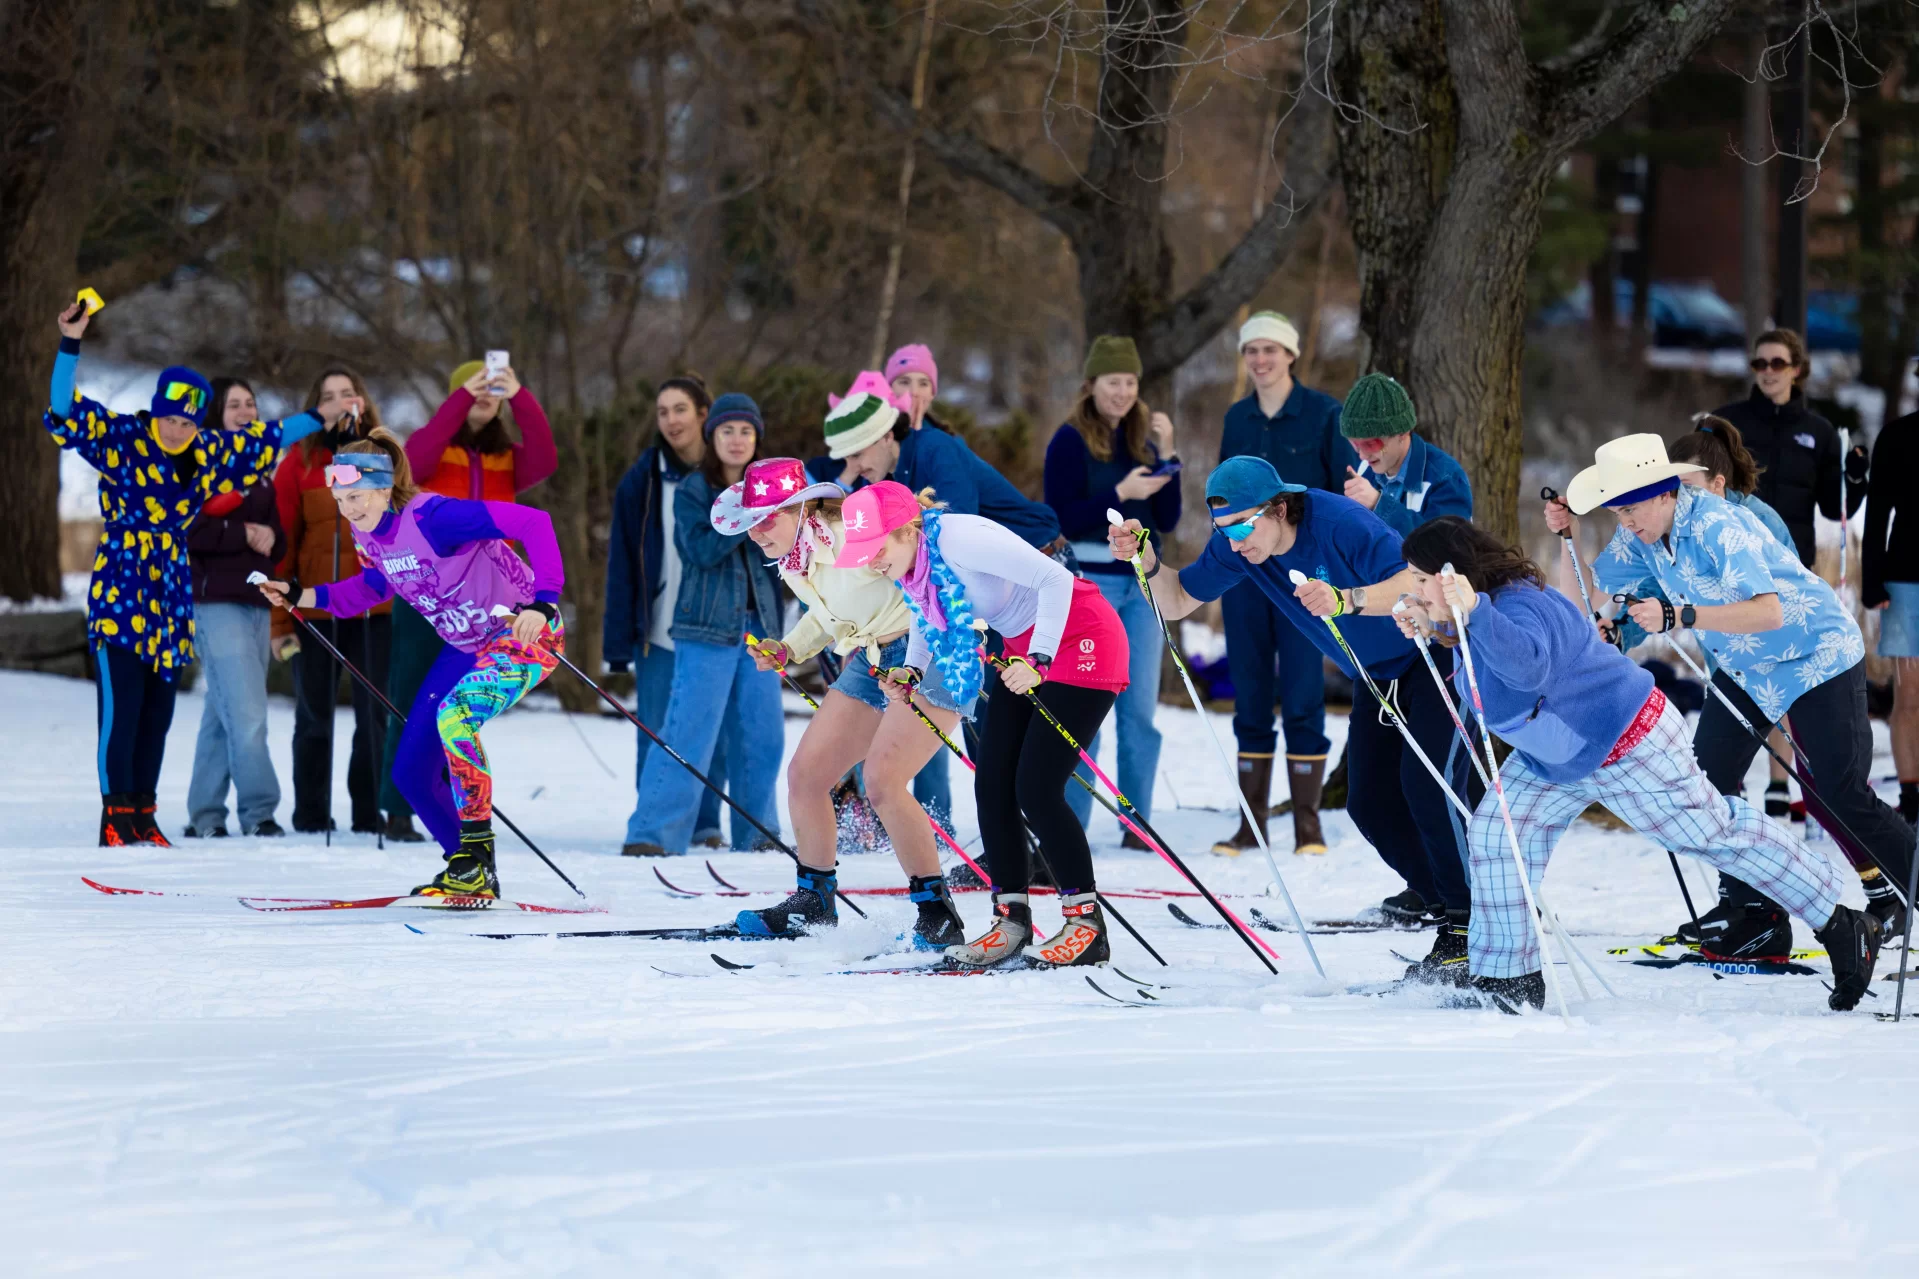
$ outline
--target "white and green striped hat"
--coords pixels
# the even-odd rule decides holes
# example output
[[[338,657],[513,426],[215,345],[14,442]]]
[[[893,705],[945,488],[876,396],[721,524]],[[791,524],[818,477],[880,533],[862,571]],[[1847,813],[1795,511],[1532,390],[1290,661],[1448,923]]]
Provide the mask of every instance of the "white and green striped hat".
[[[824,430],[830,457],[836,460],[845,458],[864,449],[889,433],[901,416],[900,410],[879,395],[869,391],[860,391],[841,398],[825,419]]]

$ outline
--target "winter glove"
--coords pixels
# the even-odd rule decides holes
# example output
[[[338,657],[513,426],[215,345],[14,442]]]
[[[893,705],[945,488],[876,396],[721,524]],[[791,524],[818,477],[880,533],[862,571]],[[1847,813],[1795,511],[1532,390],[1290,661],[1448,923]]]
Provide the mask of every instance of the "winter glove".
[[[1867,449],[1861,445],[1854,445],[1845,458],[1845,476],[1850,486],[1859,486],[1867,483],[1869,474]]]

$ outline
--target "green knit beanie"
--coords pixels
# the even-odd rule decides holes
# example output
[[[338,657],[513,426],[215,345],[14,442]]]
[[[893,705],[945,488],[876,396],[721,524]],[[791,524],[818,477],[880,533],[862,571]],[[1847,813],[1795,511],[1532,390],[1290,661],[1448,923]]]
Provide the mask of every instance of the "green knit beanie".
[[[1409,433],[1416,427],[1416,415],[1411,399],[1402,385],[1388,375],[1375,372],[1360,378],[1351,389],[1344,403],[1341,416],[1340,434],[1349,439],[1379,438]]]
[[[1110,373],[1128,373],[1138,376],[1142,374],[1143,367],[1133,338],[1111,335],[1102,335],[1094,339],[1085,360],[1084,377],[1089,381]]]

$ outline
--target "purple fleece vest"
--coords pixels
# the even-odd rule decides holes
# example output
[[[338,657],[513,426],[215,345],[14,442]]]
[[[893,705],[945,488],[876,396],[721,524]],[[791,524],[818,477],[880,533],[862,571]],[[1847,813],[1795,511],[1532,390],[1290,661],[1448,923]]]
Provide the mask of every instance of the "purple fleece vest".
[[[490,615],[496,605],[516,608],[535,598],[533,572],[504,541],[488,539],[465,544],[451,555],[441,556],[417,521],[425,503],[446,499],[423,493],[398,513],[390,541],[362,541],[362,551],[397,594],[418,610],[444,641],[467,652],[476,651],[510,624],[510,619]]]

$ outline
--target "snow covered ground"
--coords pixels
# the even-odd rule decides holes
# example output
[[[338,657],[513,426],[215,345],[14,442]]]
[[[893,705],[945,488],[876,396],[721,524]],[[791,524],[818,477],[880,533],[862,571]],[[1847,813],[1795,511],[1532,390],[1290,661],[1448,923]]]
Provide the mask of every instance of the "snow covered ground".
[[[1919,1250],[1906,1227],[1919,1029],[1827,1012],[1819,979],[1652,971],[1603,956],[1604,947],[1656,937],[1683,914],[1664,855],[1634,836],[1581,826],[1547,877],[1560,914],[1621,995],[1574,1002],[1574,1022],[1449,1011],[1353,995],[1317,996],[1298,940],[1278,937],[1282,976],[1271,979],[1232,936],[1180,927],[1155,900],[1119,903],[1174,966],[1163,971],[1126,937],[1115,948],[1126,972],[1171,986],[1164,1009],[1121,1008],[1069,973],[974,979],[822,975],[877,950],[906,923],[907,906],[877,897],[836,936],[781,946],[594,939],[493,941],[464,933],[549,927],[553,921],[372,911],[270,916],[242,909],[232,893],[357,896],[402,891],[434,870],[432,853],[359,838],[187,842],[172,852],[96,850],[91,686],[47,677],[0,674],[0,844],[0,1213],[8,1275],[857,1276],[1024,1266],[1087,1275],[1801,1275],[1838,1260],[1909,1264]],[[629,728],[529,707],[488,730],[503,806],[608,912],[587,927],[718,923],[744,903],[731,897],[671,898],[644,864],[615,855],[631,797]],[[1167,772],[1156,823],[1218,890],[1258,895],[1270,876],[1256,857],[1226,863],[1202,850],[1232,824],[1229,793],[1193,715],[1163,709]],[[1339,813],[1329,857],[1281,863],[1308,914],[1347,915],[1397,886]],[[1390,978],[1426,936],[1318,937],[1323,962],[1341,985]],[[1145,855],[1120,852],[1110,818],[1094,823],[1104,887],[1176,887],[1172,873]],[[164,825],[177,832],[201,701],[182,698],[162,786]],[[713,865],[765,905],[792,879],[779,855],[723,854]],[[545,867],[503,838],[503,874],[513,896],[561,905],[570,895]],[[890,856],[843,862],[846,885],[896,884]],[[109,899],[80,878],[207,896]],[[717,889],[696,859],[662,868],[685,888]],[[291,705],[274,703],[272,737],[285,779]],[[706,958],[713,951],[781,967],[728,976]],[[969,894],[961,909],[977,925],[986,901]]]

